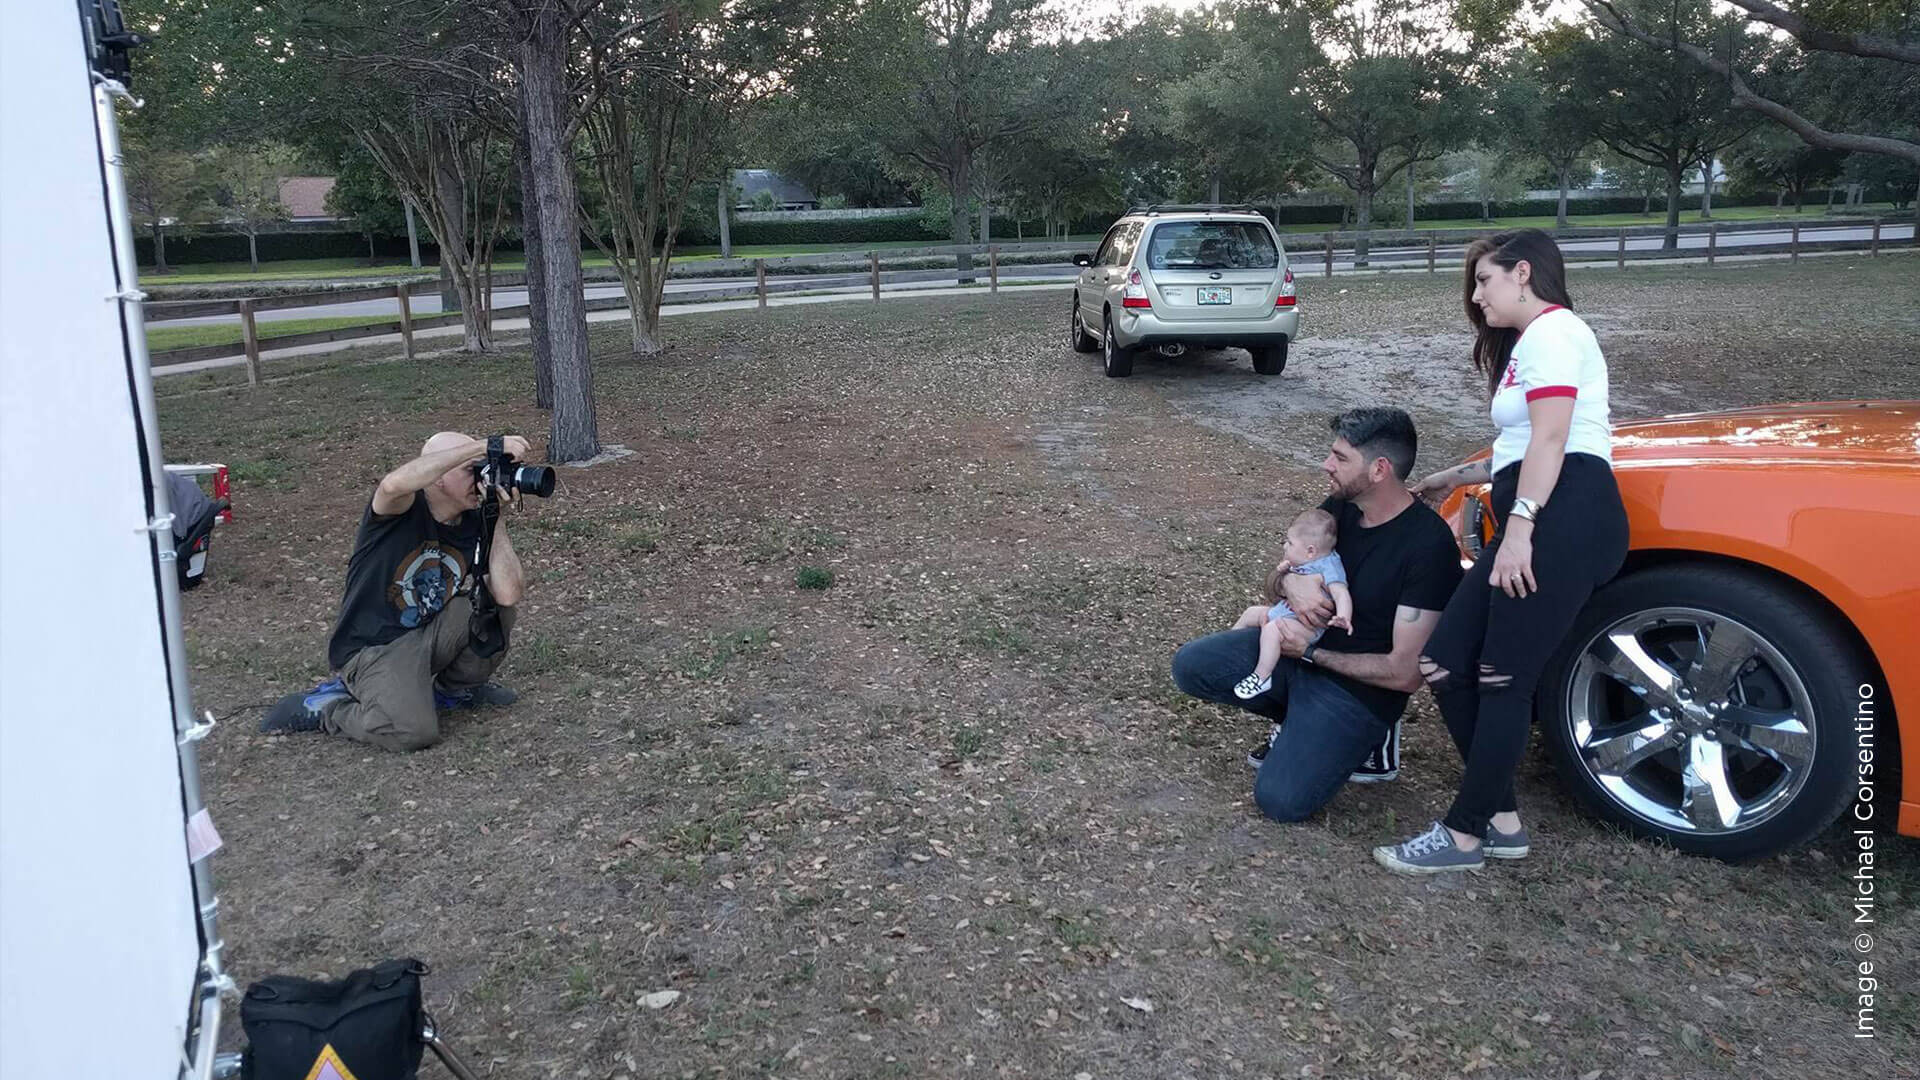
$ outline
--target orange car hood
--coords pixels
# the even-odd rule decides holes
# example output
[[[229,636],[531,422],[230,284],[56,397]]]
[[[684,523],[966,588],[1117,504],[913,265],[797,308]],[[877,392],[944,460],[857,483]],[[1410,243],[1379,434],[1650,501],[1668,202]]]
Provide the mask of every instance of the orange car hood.
[[[1615,462],[1623,466],[1680,464],[1689,461],[1905,464],[1920,467],[1920,401],[1793,403],[1617,423],[1613,443]]]

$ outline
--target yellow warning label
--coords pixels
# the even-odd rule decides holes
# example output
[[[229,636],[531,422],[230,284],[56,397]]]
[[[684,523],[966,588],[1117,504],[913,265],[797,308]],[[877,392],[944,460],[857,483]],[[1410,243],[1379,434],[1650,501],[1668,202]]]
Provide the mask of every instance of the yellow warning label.
[[[324,1048],[307,1075],[306,1080],[358,1080],[329,1043]]]

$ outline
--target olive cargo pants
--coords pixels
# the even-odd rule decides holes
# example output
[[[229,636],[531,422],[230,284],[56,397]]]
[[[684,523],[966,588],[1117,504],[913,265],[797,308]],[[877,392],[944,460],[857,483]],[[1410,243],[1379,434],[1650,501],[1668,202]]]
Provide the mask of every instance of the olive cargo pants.
[[[484,659],[471,651],[470,624],[473,604],[469,595],[456,596],[434,619],[387,644],[367,647],[355,653],[339,673],[353,699],[331,709],[323,723],[325,731],[393,751],[419,750],[436,744],[442,738],[433,696],[436,682],[445,690],[455,691],[484,684],[506,656],[506,649]],[[515,608],[499,607],[502,628],[510,645]]]

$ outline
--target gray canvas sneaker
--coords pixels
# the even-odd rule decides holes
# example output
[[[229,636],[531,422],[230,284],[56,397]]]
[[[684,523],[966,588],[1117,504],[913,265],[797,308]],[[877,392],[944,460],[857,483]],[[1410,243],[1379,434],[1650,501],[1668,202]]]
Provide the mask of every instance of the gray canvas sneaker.
[[[1480,851],[1486,858],[1513,860],[1525,858],[1530,853],[1530,838],[1525,826],[1511,833],[1501,832],[1494,824],[1489,823]]]
[[[1428,830],[1397,845],[1376,847],[1373,853],[1377,863],[1394,872],[1412,875],[1429,875],[1457,871],[1479,871],[1484,865],[1484,857],[1480,849],[1469,852],[1459,850],[1451,834],[1441,822],[1435,820]]]

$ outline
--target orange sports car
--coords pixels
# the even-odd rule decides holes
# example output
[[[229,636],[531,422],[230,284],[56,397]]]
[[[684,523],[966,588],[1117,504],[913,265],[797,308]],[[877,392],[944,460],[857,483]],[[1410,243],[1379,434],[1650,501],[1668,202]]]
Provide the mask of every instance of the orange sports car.
[[[1542,679],[1535,711],[1562,779],[1583,804],[1607,820],[1687,851],[1735,860],[1762,856],[1810,840],[1850,807],[1857,821],[1920,836],[1920,401],[1792,404],[1618,423],[1614,437],[1615,472],[1631,523],[1631,550],[1620,576],[1596,593]],[[1485,485],[1457,489],[1442,507],[1470,559],[1494,533]],[[1918,730],[1901,732],[1903,714]]]

